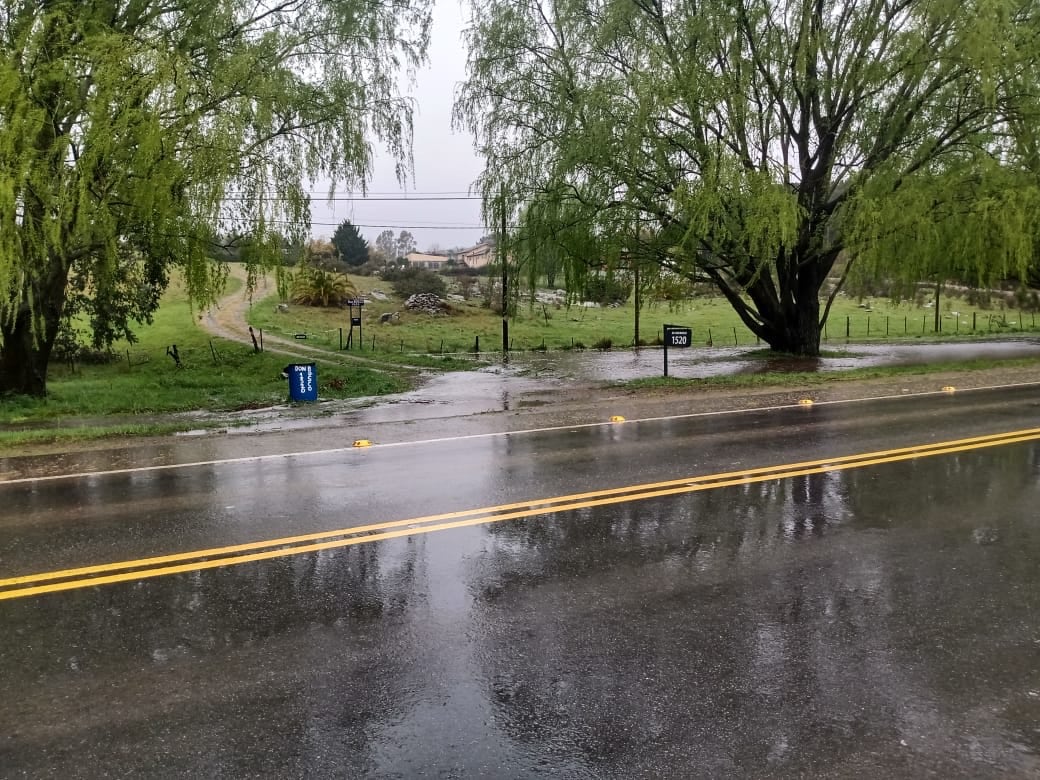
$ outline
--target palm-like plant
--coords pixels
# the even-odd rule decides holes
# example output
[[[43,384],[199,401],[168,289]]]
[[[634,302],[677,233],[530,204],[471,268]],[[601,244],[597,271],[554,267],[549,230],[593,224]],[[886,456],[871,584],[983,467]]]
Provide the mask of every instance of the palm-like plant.
[[[345,275],[317,267],[302,268],[295,278],[292,290],[291,301],[296,304],[327,307],[339,305],[343,299],[356,295],[356,288]]]

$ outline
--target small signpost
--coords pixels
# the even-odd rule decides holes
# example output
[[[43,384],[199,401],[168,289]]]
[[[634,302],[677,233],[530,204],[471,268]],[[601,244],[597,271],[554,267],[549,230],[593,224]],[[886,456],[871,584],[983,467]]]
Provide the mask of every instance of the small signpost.
[[[348,349],[352,346],[354,328],[357,327],[359,336],[359,344],[363,350],[362,318],[361,315],[361,310],[365,303],[364,298],[351,298],[345,302],[350,308],[350,331],[347,339],[346,348]]]
[[[665,324],[663,330],[664,376],[668,377],[668,352],[669,348],[686,348],[692,345],[692,329],[688,327]]]

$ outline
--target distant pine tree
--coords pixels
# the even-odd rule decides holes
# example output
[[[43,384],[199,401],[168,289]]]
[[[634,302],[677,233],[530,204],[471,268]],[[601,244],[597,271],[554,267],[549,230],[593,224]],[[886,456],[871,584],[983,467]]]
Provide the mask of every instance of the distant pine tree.
[[[369,260],[369,247],[367,242],[360,234],[357,228],[349,220],[345,220],[337,228],[332,237],[331,242],[336,248],[342,261],[352,266],[360,266]]]

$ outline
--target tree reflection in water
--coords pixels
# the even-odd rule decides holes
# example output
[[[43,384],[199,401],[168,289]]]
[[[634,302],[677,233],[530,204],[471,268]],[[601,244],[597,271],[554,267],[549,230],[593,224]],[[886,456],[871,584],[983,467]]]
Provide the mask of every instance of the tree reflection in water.
[[[1036,616],[1040,603],[1040,522],[1037,518],[1038,447],[1024,446],[841,472],[818,474],[489,526],[489,552],[470,579],[479,608],[484,680],[502,729],[541,751],[581,754],[590,766],[637,774],[651,773],[668,755],[706,775],[762,772],[819,773],[891,766],[905,771],[900,744],[917,745],[939,773],[963,774],[965,757],[989,771],[1038,771],[1040,702],[1023,700],[1018,680],[1035,674]]]

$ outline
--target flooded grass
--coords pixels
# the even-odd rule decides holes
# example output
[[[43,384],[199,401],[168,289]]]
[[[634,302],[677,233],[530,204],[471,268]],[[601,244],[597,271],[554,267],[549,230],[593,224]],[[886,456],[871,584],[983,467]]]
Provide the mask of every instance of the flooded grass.
[[[817,371],[791,370],[772,370],[764,372],[746,372],[693,378],[665,377],[648,377],[616,382],[616,386],[635,389],[650,388],[730,387],[735,388],[787,387],[813,385],[904,376],[915,376],[958,371],[984,371],[1002,369],[1035,367],[1040,366],[1040,356],[998,360],[986,359],[954,361],[907,365],[880,365],[842,370]]]

